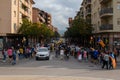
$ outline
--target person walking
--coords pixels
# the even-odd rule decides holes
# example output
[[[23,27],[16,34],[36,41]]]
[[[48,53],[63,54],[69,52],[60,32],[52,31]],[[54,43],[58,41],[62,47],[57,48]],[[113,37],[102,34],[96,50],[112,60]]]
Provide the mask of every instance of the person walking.
[[[78,61],[82,61],[82,57],[81,50],[79,50],[78,53]]]
[[[85,61],[87,61],[87,52],[88,51],[84,50],[83,55]]]
[[[118,49],[114,48],[114,56],[116,64],[117,62],[117,56],[118,52],[117,54],[117,50]]]
[[[109,57],[110,55],[109,60],[109,69],[115,69],[116,67],[116,63],[114,55],[114,52],[110,52]]]
[[[109,70],[109,52],[105,52],[103,56],[103,62],[102,69],[103,69],[105,65],[107,70],[108,68]]]
[[[60,53],[60,59],[63,60],[64,58],[64,48],[61,48]]]
[[[13,55],[12,54],[13,58],[12,65],[15,65],[16,63],[16,55],[17,53],[15,49],[13,48],[12,47]]]

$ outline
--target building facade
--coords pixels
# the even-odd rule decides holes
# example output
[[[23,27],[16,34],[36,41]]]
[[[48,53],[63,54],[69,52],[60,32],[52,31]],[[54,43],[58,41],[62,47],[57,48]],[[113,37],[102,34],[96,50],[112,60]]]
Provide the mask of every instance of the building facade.
[[[39,9],[35,7],[31,8],[33,9],[33,13],[32,17],[33,19],[33,23],[37,23],[42,24],[40,23],[45,23],[45,19],[42,15],[41,12],[43,12]]]
[[[21,38],[19,37],[21,36],[17,35],[17,32],[22,22],[22,19],[26,18],[30,21],[32,21],[32,6],[34,3],[34,1],[32,0],[0,0],[0,49],[1,51],[3,47],[7,47],[7,48],[14,45],[15,47],[17,44],[17,43],[21,42],[22,36]]]
[[[91,24],[91,0],[83,0],[83,1],[80,8],[80,12],[78,13],[80,13],[80,17],[84,19],[89,23]]]
[[[0,3],[0,11],[1,9],[0,16],[0,29],[1,27],[0,31],[0,35],[4,35],[4,36],[8,33],[17,33],[17,31],[19,27],[22,22],[23,17],[24,18],[26,18],[31,21],[32,21],[32,6],[34,3],[34,1],[32,0],[1,0]]]
[[[94,42],[97,43],[98,38],[102,39],[104,42],[107,48],[120,48],[120,14],[119,16],[120,10],[120,0],[83,0],[83,1],[80,8],[80,16],[88,22],[90,22],[91,23],[93,28],[94,28],[93,35],[94,40],[95,38]],[[96,43],[95,45],[97,45]]]
[[[120,14],[119,16],[120,10],[120,0],[92,0],[92,24],[95,30],[94,29],[95,36],[96,38],[100,37],[104,42],[106,45],[106,47],[111,48],[120,48]]]
[[[33,17],[33,23],[46,24],[50,30],[54,31],[54,28],[52,24],[52,19],[51,14],[48,13],[35,7],[33,7],[33,14],[32,19]]]

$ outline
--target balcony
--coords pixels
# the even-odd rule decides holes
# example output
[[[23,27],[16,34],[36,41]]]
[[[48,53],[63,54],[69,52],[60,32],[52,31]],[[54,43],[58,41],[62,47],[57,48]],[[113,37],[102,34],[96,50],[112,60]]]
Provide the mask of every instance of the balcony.
[[[110,1],[112,0],[99,0],[101,4],[104,4],[109,2]]]
[[[113,30],[113,24],[104,24],[100,26],[99,29],[100,30]]]
[[[86,22],[90,24],[91,24],[91,19],[87,19]]]
[[[111,16],[113,15],[113,8],[103,8],[102,10],[101,8],[100,15],[101,19],[102,17]]]
[[[86,7],[89,5],[91,5],[91,0],[86,0]]]
[[[87,9],[86,12],[86,16],[91,15],[91,9]]]

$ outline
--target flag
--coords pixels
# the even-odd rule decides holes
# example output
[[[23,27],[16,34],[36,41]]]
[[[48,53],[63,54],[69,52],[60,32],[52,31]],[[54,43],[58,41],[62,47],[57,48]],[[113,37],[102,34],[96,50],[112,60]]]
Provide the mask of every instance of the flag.
[[[90,39],[90,43],[91,45],[93,41],[93,37],[91,35]]]
[[[98,42],[102,47],[105,47],[105,45],[103,41],[103,39],[102,41],[99,37]]]

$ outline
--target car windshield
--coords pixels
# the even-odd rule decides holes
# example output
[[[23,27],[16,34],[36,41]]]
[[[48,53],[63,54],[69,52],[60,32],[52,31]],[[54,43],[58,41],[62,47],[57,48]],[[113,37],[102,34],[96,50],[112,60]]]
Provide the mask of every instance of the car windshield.
[[[37,51],[40,52],[45,52],[49,50],[46,48],[41,48]]]

